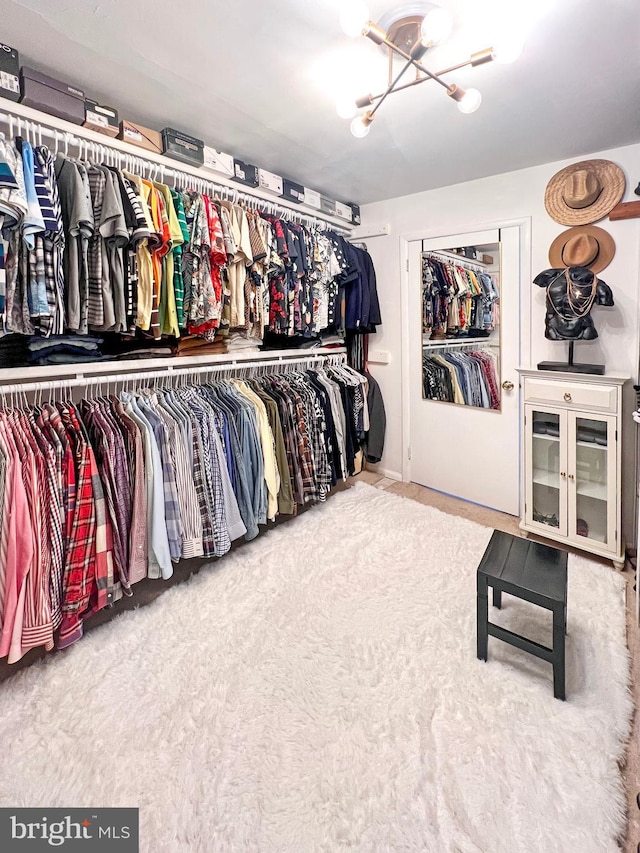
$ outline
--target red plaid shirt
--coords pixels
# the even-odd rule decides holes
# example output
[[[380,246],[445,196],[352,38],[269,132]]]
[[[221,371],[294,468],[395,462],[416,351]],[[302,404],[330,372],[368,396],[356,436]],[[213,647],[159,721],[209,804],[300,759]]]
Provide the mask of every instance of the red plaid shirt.
[[[72,449],[75,465],[75,498],[72,509],[70,502],[67,512],[67,528],[71,527],[66,556],[63,580],[63,618],[58,641],[58,648],[66,648],[82,637],[82,616],[89,607],[90,598],[97,598],[95,575],[92,564],[95,557],[96,511],[94,500],[90,449],[81,431],[75,428],[71,414],[71,409],[64,404],[58,404],[69,444]]]

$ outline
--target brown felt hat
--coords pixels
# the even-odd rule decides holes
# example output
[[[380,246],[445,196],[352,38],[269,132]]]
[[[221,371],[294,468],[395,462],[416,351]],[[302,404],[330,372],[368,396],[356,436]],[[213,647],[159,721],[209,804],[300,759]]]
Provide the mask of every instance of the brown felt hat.
[[[604,269],[611,261],[615,254],[615,244],[613,238],[603,229],[597,226],[588,225],[571,228],[561,233],[552,243],[549,252],[549,261],[553,268],[580,266],[586,267],[596,273]]]
[[[545,193],[545,205],[548,215],[557,222],[564,225],[582,225],[595,222],[607,216],[623,197],[626,181],[622,169],[612,161],[600,159],[594,159],[573,164],[555,174],[548,183]]]

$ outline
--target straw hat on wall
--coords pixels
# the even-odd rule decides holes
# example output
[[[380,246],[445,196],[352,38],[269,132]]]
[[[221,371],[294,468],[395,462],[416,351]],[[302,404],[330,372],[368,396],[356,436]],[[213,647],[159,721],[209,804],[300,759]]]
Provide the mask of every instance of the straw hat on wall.
[[[545,195],[545,207],[550,217],[560,224],[569,225],[582,225],[595,222],[607,216],[623,197],[626,181],[622,169],[612,161],[599,159],[576,162],[553,175],[546,188]]]

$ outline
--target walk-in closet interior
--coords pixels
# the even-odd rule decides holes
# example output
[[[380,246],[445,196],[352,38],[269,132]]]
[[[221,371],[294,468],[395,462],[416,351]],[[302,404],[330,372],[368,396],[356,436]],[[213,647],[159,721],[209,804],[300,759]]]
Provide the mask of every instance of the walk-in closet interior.
[[[150,3],[0,0],[0,652],[0,850],[110,850],[126,853],[393,853],[637,853],[640,849],[640,606],[636,549],[640,514],[640,143],[637,108],[639,12],[636,0],[427,0],[413,3],[355,0]]]

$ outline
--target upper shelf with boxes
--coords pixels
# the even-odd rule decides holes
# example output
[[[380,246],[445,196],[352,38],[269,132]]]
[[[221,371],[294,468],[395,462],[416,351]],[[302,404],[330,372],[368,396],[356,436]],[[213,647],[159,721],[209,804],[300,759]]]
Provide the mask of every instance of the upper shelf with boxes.
[[[361,223],[359,206],[331,199],[312,189],[208,146],[202,141],[170,126],[158,131],[119,117],[118,110],[87,97],[82,89],[20,64],[18,51],[13,47],[0,43],[0,95],[68,121],[159,154],[207,169],[245,186],[259,188],[270,195],[298,204],[303,204],[356,225]]]

